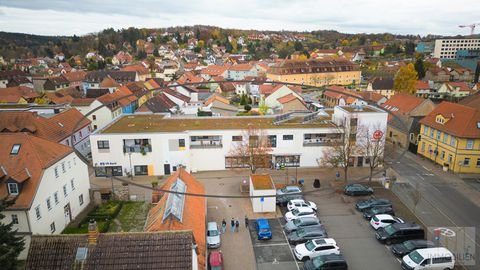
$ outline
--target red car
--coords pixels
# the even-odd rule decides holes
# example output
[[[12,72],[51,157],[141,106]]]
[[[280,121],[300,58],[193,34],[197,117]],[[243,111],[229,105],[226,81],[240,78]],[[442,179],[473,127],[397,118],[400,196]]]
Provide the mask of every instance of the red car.
[[[221,252],[222,251],[213,251],[209,253],[208,263],[209,261],[209,269],[212,270],[223,270],[223,256]]]

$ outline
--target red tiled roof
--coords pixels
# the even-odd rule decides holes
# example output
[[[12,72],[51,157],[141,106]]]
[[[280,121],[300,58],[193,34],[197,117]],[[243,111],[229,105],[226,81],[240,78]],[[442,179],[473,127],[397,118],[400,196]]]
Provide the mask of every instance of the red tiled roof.
[[[23,133],[0,133],[0,139],[2,147],[0,149],[0,164],[7,173],[6,177],[0,177],[0,199],[8,196],[7,184],[1,183],[11,178],[20,183],[23,183],[19,194],[16,198],[15,204],[9,208],[16,209],[28,209],[30,208],[43,174],[43,170],[49,167],[73,151],[70,147],[22,132]],[[17,155],[11,155],[10,152],[14,144],[21,144],[20,148]]]
[[[408,114],[413,110],[424,102],[424,99],[422,98],[417,97],[413,95],[412,95],[400,93],[394,95],[381,106],[386,109],[395,113],[404,114]]]
[[[188,83],[200,83],[205,81],[202,77],[198,76],[195,76],[193,73],[189,72],[185,72],[177,81],[177,83],[181,84]]]
[[[13,102],[17,103],[18,102],[20,98],[29,99],[40,97],[40,95],[35,91],[31,88],[23,86],[15,86],[17,87],[0,88],[0,101]]]
[[[237,65],[233,65],[228,68],[228,70],[235,71],[248,71],[252,69],[253,67],[252,65],[248,64],[235,64]]]
[[[281,103],[282,104],[292,101],[296,99],[297,99],[299,98],[292,93],[289,94],[284,96],[277,99],[277,101]]]
[[[466,138],[480,138],[480,130],[479,126],[480,118],[480,110],[459,104],[444,101],[437,106],[433,111],[422,119],[420,123],[455,136]],[[448,120],[443,124],[437,123],[436,120],[437,115],[441,115]]]
[[[149,71],[146,67],[141,64],[135,64],[137,65],[132,65],[126,66],[120,70],[125,71],[134,71],[138,73],[140,75],[144,75],[149,73]]]
[[[416,88],[417,90],[421,90],[430,89],[429,83],[425,81],[417,80],[416,84]]]
[[[72,100],[71,105],[74,106],[88,106],[95,101],[95,98],[76,98]]]
[[[216,100],[220,101],[221,102],[226,104],[230,104],[229,100],[222,96],[215,93],[216,94],[213,94],[203,103],[207,106],[212,103]]]
[[[169,88],[166,88],[162,89],[162,92],[169,95],[181,100],[188,103],[189,101],[190,103],[190,97],[184,95],[176,91]]]
[[[480,92],[476,92],[475,94],[468,96],[462,99],[459,103],[460,104],[477,109],[480,109]]]
[[[74,72],[69,72],[62,75],[62,76],[70,82],[75,82],[82,81],[84,80],[87,73],[83,71],[78,71]]]
[[[119,87],[120,85],[114,79],[109,76],[106,76],[101,82],[99,86],[101,87],[99,88],[106,88]]]
[[[54,103],[55,104],[63,104],[72,103],[70,102],[74,99],[69,95],[64,95],[58,92],[46,92],[45,95],[47,97],[49,101]]]
[[[467,83],[463,82],[449,82],[447,83],[446,83],[449,90],[452,91],[454,91],[456,87],[457,89],[458,87],[459,91],[472,91],[472,90],[468,85]]]
[[[230,66],[226,65],[222,66],[216,65],[210,65],[199,72],[202,74],[213,76],[219,76],[223,74],[227,69]]]

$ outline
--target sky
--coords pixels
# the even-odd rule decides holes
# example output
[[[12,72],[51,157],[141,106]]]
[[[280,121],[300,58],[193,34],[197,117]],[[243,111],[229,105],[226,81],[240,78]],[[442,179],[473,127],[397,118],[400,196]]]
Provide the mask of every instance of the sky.
[[[173,26],[209,25],[227,28],[265,30],[292,30],[296,31],[335,30],[345,33],[386,33],[424,35],[430,34],[443,35],[469,35],[470,28],[459,28],[458,25],[480,23],[480,5],[478,0],[400,0],[394,1],[382,0],[230,0],[132,0],[128,1],[120,0],[0,0],[0,31],[47,35],[81,35],[97,32],[107,28],[121,29],[132,26],[136,27],[157,28]],[[476,28],[476,33],[480,33],[480,25]]]

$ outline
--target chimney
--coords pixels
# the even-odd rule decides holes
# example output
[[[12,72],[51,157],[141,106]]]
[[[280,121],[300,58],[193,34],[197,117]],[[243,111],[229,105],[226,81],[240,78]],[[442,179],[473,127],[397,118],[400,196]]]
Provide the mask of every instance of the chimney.
[[[91,245],[95,245],[97,244],[98,234],[99,234],[96,222],[93,218],[92,220],[89,221],[88,228],[88,244]]]

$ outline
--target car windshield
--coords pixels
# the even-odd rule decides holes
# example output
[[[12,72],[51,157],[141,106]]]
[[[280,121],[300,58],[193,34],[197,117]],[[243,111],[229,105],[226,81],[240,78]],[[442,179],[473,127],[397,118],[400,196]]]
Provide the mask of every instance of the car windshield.
[[[408,249],[408,250],[412,250],[416,247],[415,246],[412,241],[407,241],[403,243],[404,247]]]
[[[379,220],[375,215],[372,219],[374,222],[378,222]]]
[[[292,209],[292,214],[296,216],[299,214],[299,210],[298,209],[294,209],[293,211]]]
[[[384,229],[387,234],[390,235],[394,234],[396,231],[394,226],[391,225],[384,228]]]
[[[300,237],[304,235],[305,235],[305,230],[304,229],[300,229],[296,231],[296,235]]]
[[[260,229],[260,232],[268,232],[268,229]]]
[[[417,264],[419,264],[425,259],[416,251],[414,251],[412,252],[408,255],[411,260]]]
[[[209,230],[207,233],[207,235],[211,237],[212,236],[218,236],[219,234],[220,233],[216,230]]]
[[[293,222],[294,225],[298,225],[302,223],[303,222],[299,219],[295,219]]]
[[[312,262],[315,268],[316,269],[320,269],[320,268],[324,263],[324,262],[321,257],[316,257],[312,259]]]
[[[314,245],[313,241],[309,240],[311,241],[306,242],[305,246],[307,250],[312,251],[315,247],[315,243]]]

